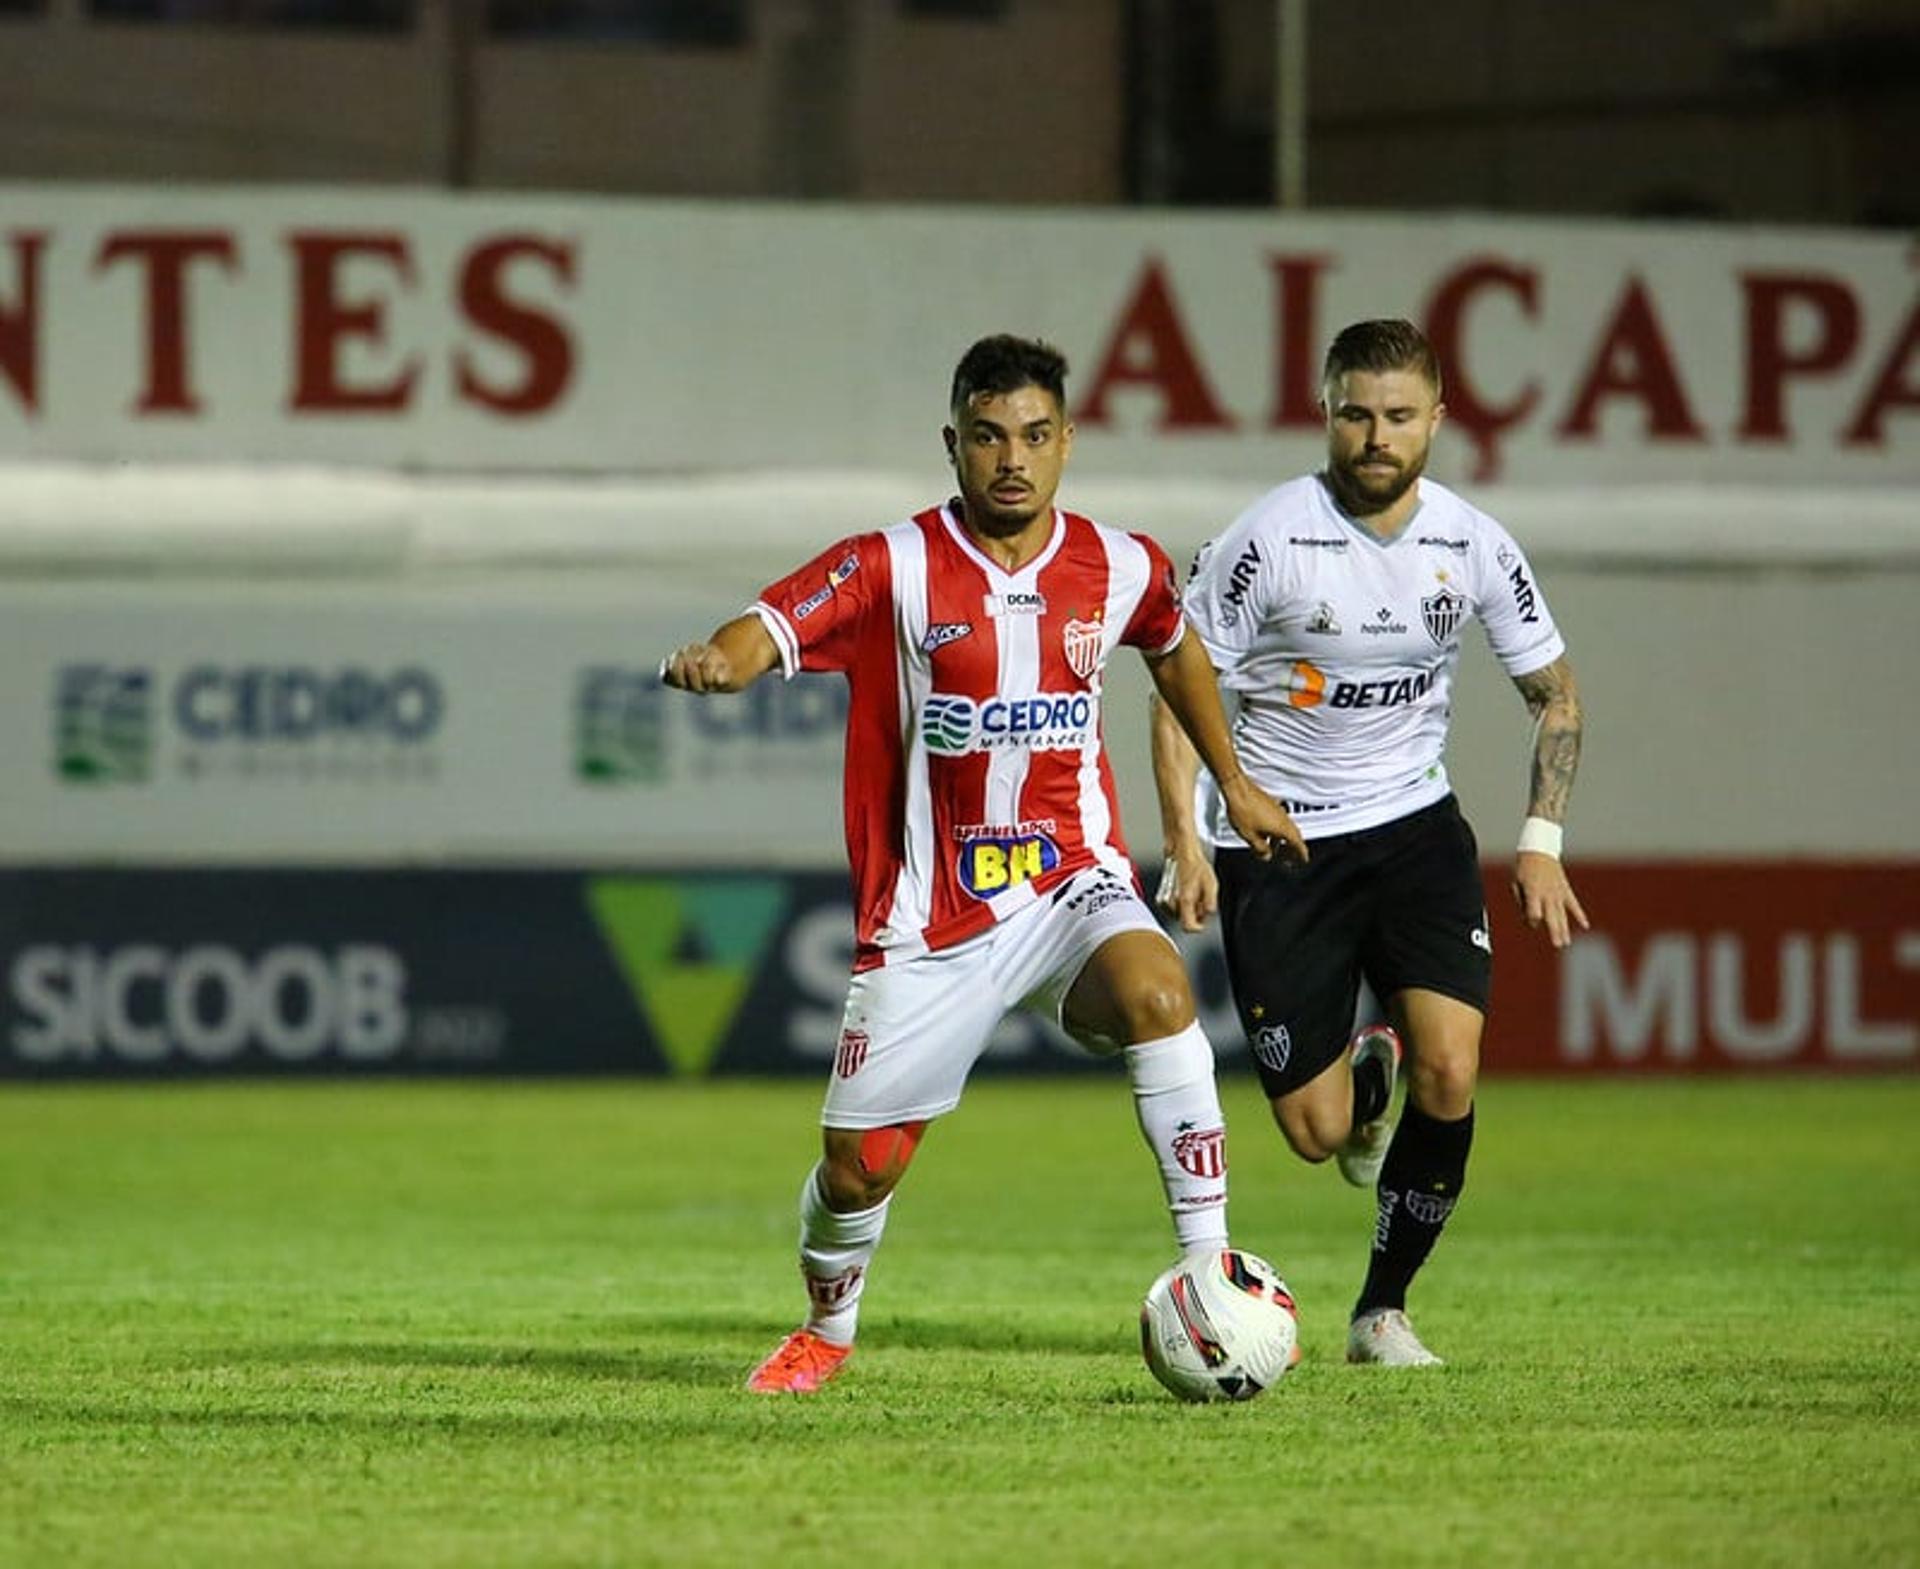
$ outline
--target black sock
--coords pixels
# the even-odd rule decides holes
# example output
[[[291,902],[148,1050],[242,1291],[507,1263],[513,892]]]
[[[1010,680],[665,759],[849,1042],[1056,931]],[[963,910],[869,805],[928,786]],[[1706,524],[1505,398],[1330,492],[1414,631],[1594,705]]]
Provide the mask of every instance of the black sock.
[[[1409,1101],[1403,1110],[1379,1178],[1377,1225],[1368,1273],[1353,1316],[1385,1308],[1404,1308],[1408,1287],[1431,1251],[1463,1187],[1474,1122],[1472,1110],[1456,1122],[1432,1119]]]
[[[1389,1095],[1386,1065],[1376,1057],[1370,1056],[1354,1065],[1352,1072],[1353,1092],[1353,1125],[1356,1129],[1379,1118],[1386,1111]]]

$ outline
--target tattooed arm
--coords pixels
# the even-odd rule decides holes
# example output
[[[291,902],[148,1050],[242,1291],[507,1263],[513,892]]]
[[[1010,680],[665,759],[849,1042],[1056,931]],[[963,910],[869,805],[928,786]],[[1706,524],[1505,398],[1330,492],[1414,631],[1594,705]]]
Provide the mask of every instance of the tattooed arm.
[[[1583,717],[1577,682],[1565,656],[1515,681],[1535,721],[1528,815],[1555,824],[1564,823],[1581,749]],[[1516,854],[1512,888],[1526,925],[1545,929],[1554,948],[1565,947],[1571,940],[1573,922],[1585,929],[1589,924],[1557,855],[1523,849]]]

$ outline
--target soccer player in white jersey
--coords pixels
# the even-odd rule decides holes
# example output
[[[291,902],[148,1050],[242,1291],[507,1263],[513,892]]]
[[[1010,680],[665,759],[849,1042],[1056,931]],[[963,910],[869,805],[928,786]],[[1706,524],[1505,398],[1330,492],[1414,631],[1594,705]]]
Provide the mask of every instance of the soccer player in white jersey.
[[[663,661],[665,682],[696,693],[736,692],[769,671],[841,670],[850,681],[845,800],[857,952],[822,1119],[824,1152],[801,1188],[800,1262],[811,1311],[748,1379],[752,1391],[810,1393],[839,1371],[853,1344],[859,1301],[895,1189],[930,1121],[952,1109],[1000,1017],[1021,1004],[1046,1008],[1085,1046],[1125,1056],[1141,1129],[1158,1163],[1180,1251],[1226,1245],[1224,1132],[1209,1043],[1199,1028],[1184,967],[1139,889],[1122,837],[1099,723],[1104,666],[1123,643],[1144,654],[1158,692],[1222,785],[1223,814],[1257,858],[1301,844],[1290,819],[1237,768],[1212,666],[1186,624],[1171,564],[1154,542],[1055,508],[1054,498],[1074,435],[1064,404],[1065,360],[1041,342],[1000,335],[972,345],[954,374],[945,442],[960,494],[882,531],[847,537],[767,589],[745,613]]]
[[[1586,919],[1560,862],[1562,828],[1580,749],[1583,711],[1563,643],[1526,557],[1499,523],[1421,473],[1443,415],[1441,369],[1425,336],[1404,320],[1350,325],[1330,346],[1322,382],[1329,449],[1325,469],[1267,492],[1196,557],[1185,607],[1226,687],[1240,697],[1232,733],[1242,765],[1300,823],[1311,859],[1257,863],[1212,799],[1197,756],[1165,714],[1155,710],[1153,746],[1167,861],[1159,901],[1192,931],[1219,910],[1234,999],[1276,1121],[1293,1151],[1312,1163],[1334,1156],[1347,1180],[1378,1191],[1373,1253],[1348,1331],[1348,1360],[1399,1366],[1436,1365],[1405,1316],[1407,1289],[1435,1243],[1464,1186],[1492,954],[1474,838],[1450,790],[1443,762],[1453,676],[1468,621],[1476,618],[1535,719],[1529,800],[1512,883],[1524,920],[1560,948]],[[1350,1036],[1363,977],[1391,1021]],[[1405,1044],[1407,1097],[1396,1129],[1389,1110]]]

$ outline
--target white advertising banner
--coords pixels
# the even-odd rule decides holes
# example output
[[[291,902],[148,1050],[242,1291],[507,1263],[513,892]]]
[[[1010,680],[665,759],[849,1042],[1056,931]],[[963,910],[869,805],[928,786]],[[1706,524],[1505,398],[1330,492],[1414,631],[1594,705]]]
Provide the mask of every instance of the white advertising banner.
[[[1071,356],[1081,467],[1103,473],[1273,480],[1316,463],[1315,378],[1327,339],[1349,319],[1404,314],[1424,323],[1448,366],[1451,422],[1435,474],[1489,486],[1688,482],[1886,487],[1920,480],[1920,292],[1907,239],[1829,231],[1425,218],[789,207],[336,190],[260,191],[0,186],[0,458],[238,460],[582,472],[915,468],[937,460],[947,381],[958,353],[977,335],[1004,330],[1050,337]]]
[[[486,595],[257,584],[0,589],[11,655],[0,667],[0,711],[15,742],[0,750],[0,859],[177,861],[626,859],[657,863],[752,859],[758,864],[835,865],[841,861],[840,782],[846,687],[835,677],[766,681],[736,699],[701,703],[660,687],[659,654],[738,610],[740,598],[695,601],[670,610],[630,591],[624,604],[583,594],[565,608]]]
[[[838,868],[844,866],[841,771],[846,686],[837,675],[764,680],[739,696],[698,699],[659,686],[658,658],[734,615],[785,564],[744,563],[724,571],[589,570],[494,578],[1,579],[0,861],[44,863],[504,862]],[[1592,727],[1570,824],[1571,856],[1920,857],[1912,781],[1920,776],[1920,727],[1886,721],[1908,710],[1920,644],[1910,573],[1700,576],[1567,567],[1545,581],[1557,621],[1569,639]],[[1491,857],[1510,847],[1523,815],[1531,743],[1526,707],[1492,658],[1469,647],[1455,689],[1448,773]],[[1130,848],[1150,859],[1160,840],[1149,758],[1147,673],[1130,651],[1109,666],[1102,721]]]

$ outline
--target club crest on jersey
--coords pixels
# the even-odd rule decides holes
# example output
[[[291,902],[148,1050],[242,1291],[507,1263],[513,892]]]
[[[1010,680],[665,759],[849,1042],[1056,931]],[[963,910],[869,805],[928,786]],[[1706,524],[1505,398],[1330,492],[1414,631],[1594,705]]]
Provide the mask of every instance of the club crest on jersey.
[[[1307,633],[1319,635],[1339,635],[1341,627],[1331,604],[1325,601],[1320,601],[1304,629]]]
[[[1010,889],[1036,880],[1060,865],[1060,853],[1055,841],[1043,834],[979,837],[962,844],[957,859],[958,880],[971,896],[987,901]]]
[[[1420,601],[1423,622],[1430,637],[1436,645],[1446,645],[1458,628],[1466,609],[1465,596],[1445,587]]]
[[[1083,679],[1090,679],[1098,668],[1104,640],[1104,626],[1099,620],[1083,621],[1075,619],[1067,622],[1063,629],[1064,652],[1070,668]]]

